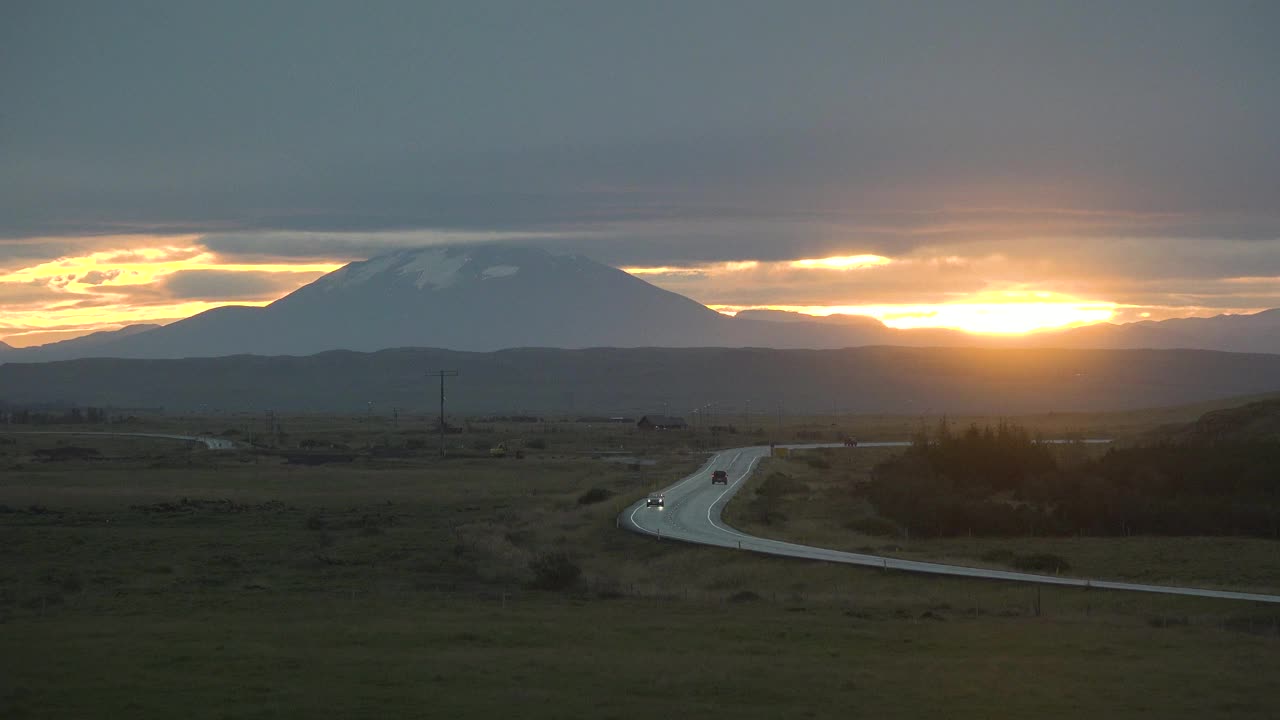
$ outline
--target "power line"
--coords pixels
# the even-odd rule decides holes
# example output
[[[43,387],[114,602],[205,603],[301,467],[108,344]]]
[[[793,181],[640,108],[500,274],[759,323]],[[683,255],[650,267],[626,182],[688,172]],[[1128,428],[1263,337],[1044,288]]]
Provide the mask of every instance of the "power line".
[[[440,381],[440,393],[439,397],[440,407],[439,423],[440,441],[440,458],[446,457],[445,434],[445,377],[455,377],[459,375],[458,370],[440,370],[435,372],[429,372],[425,375],[429,377],[438,377]]]

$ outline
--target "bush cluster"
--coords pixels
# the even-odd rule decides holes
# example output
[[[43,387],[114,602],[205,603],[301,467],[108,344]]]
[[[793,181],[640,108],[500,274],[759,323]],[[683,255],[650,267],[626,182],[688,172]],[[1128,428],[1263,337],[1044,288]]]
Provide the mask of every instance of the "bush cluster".
[[[1023,429],[1005,423],[981,429],[973,425],[961,434],[954,434],[944,421],[934,433],[920,432],[907,453],[875,466],[871,481],[860,489],[882,515],[917,536],[985,535],[989,536],[1094,534],[1101,535],[1245,535],[1280,538],[1280,473],[1280,444],[1257,443],[1233,445],[1113,448],[1097,459],[1060,467],[1048,445],[1038,442]]]
[[[593,487],[581,495],[576,502],[581,505],[588,505],[604,501],[613,496],[613,492],[605,488]]]
[[[581,569],[563,552],[544,553],[531,561],[529,566],[534,575],[532,586],[537,589],[557,591],[570,589],[576,585],[581,575]]]

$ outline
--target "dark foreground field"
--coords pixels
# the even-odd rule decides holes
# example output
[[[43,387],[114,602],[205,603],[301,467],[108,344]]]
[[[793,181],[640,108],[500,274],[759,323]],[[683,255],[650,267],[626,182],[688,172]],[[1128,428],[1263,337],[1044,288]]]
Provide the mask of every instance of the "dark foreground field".
[[[97,455],[41,462],[34,451],[67,446],[68,440],[24,438],[0,450],[0,717],[257,718],[282,717],[649,717],[677,712],[693,717],[1082,717],[1274,717],[1274,682],[1280,675],[1280,616],[1274,608],[1192,599],[1090,592],[913,576],[657,542],[614,529],[617,508],[700,464],[703,457],[674,441],[653,442],[618,428],[599,435],[550,433],[521,460],[472,456],[440,461],[425,453],[375,457],[362,452],[349,462],[302,466],[270,453],[191,451],[159,441],[75,439]],[[1191,557],[1187,577],[1208,578],[1200,555]],[[1177,575],[1177,562],[1165,562],[1161,572]]]
[[[693,717],[1001,717],[1273,717],[1274,681],[1280,671],[1276,639],[1207,627],[1155,627],[1127,618],[962,617],[948,611],[923,619],[827,606],[803,607],[768,602],[727,605],[629,598],[615,600],[526,597],[503,608],[498,598],[443,598],[430,593],[393,597],[297,597],[263,593],[193,601],[159,598],[57,612],[8,622],[1,642],[6,664],[6,717],[257,718],[290,717],[586,717],[649,718],[675,711]]]

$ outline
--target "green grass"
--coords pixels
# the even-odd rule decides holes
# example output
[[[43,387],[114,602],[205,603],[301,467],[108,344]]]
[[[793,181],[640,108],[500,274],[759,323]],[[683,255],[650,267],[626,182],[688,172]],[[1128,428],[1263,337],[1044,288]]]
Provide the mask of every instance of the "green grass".
[[[459,456],[442,461],[425,453],[320,466],[288,465],[278,456],[245,452],[213,453],[161,441],[101,441],[102,460],[35,463],[32,450],[81,439],[25,438],[0,448],[0,715],[7,718],[128,717],[133,718],[402,717],[646,717],[676,711],[696,717],[983,717],[1006,716],[1269,717],[1273,679],[1280,667],[1279,613],[1247,604],[916,576],[651,540],[615,529],[615,515],[627,502],[700,466],[705,457],[680,439],[589,428],[538,433],[548,444],[522,460]],[[565,552],[584,570],[579,586],[566,593],[531,591],[529,561],[547,552]],[[1206,550],[1177,571],[1194,578],[1218,552]],[[356,432],[338,420],[317,418],[317,435]],[[593,487],[615,493],[600,503],[578,502]],[[615,453],[655,463],[612,462]]]
[[[0,654],[6,661],[5,717],[258,718],[291,717],[489,717],[512,713],[531,718],[596,717],[642,718],[673,711],[695,717],[914,717],[936,713],[952,718],[1018,717],[1073,718],[1089,712],[1110,717],[1271,717],[1273,679],[1280,670],[1276,639],[1207,628],[1036,618],[881,618],[834,608],[790,610],[770,604],[716,605],[629,600],[582,602],[547,597],[502,599],[290,597],[267,593],[183,611],[159,600],[99,614],[67,614],[8,625],[0,638]]]

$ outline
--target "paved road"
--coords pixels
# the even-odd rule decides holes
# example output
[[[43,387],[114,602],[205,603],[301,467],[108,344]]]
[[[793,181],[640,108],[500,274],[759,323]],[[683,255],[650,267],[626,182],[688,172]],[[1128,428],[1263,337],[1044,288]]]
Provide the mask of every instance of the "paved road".
[[[769,446],[731,449],[718,453],[696,472],[665,489],[666,509],[646,508],[644,499],[625,509],[618,518],[619,527],[635,532],[676,540],[767,554],[915,572],[1078,587],[1194,596],[1273,603],[1280,603],[1279,595],[1140,584],[974,568],[954,565],[914,561],[834,550],[767,539],[745,534],[725,524],[721,517],[722,510],[762,459],[769,455]],[[727,470],[730,481],[727,486],[710,484],[711,471],[716,469]],[[901,447],[910,443],[860,443],[859,447]],[[820,445],[788,446],[798,448],[825,447]]]
[[[172,434],[148,433],[130,433],[75,431],[0,431],[0,434],[27,435],[57,435],[100,436],[137,437],[178,440],[203,444],[207,448],[213,450],[228,450],[236,448],[234,442],[227,439],[209,436],[195,436]]]

